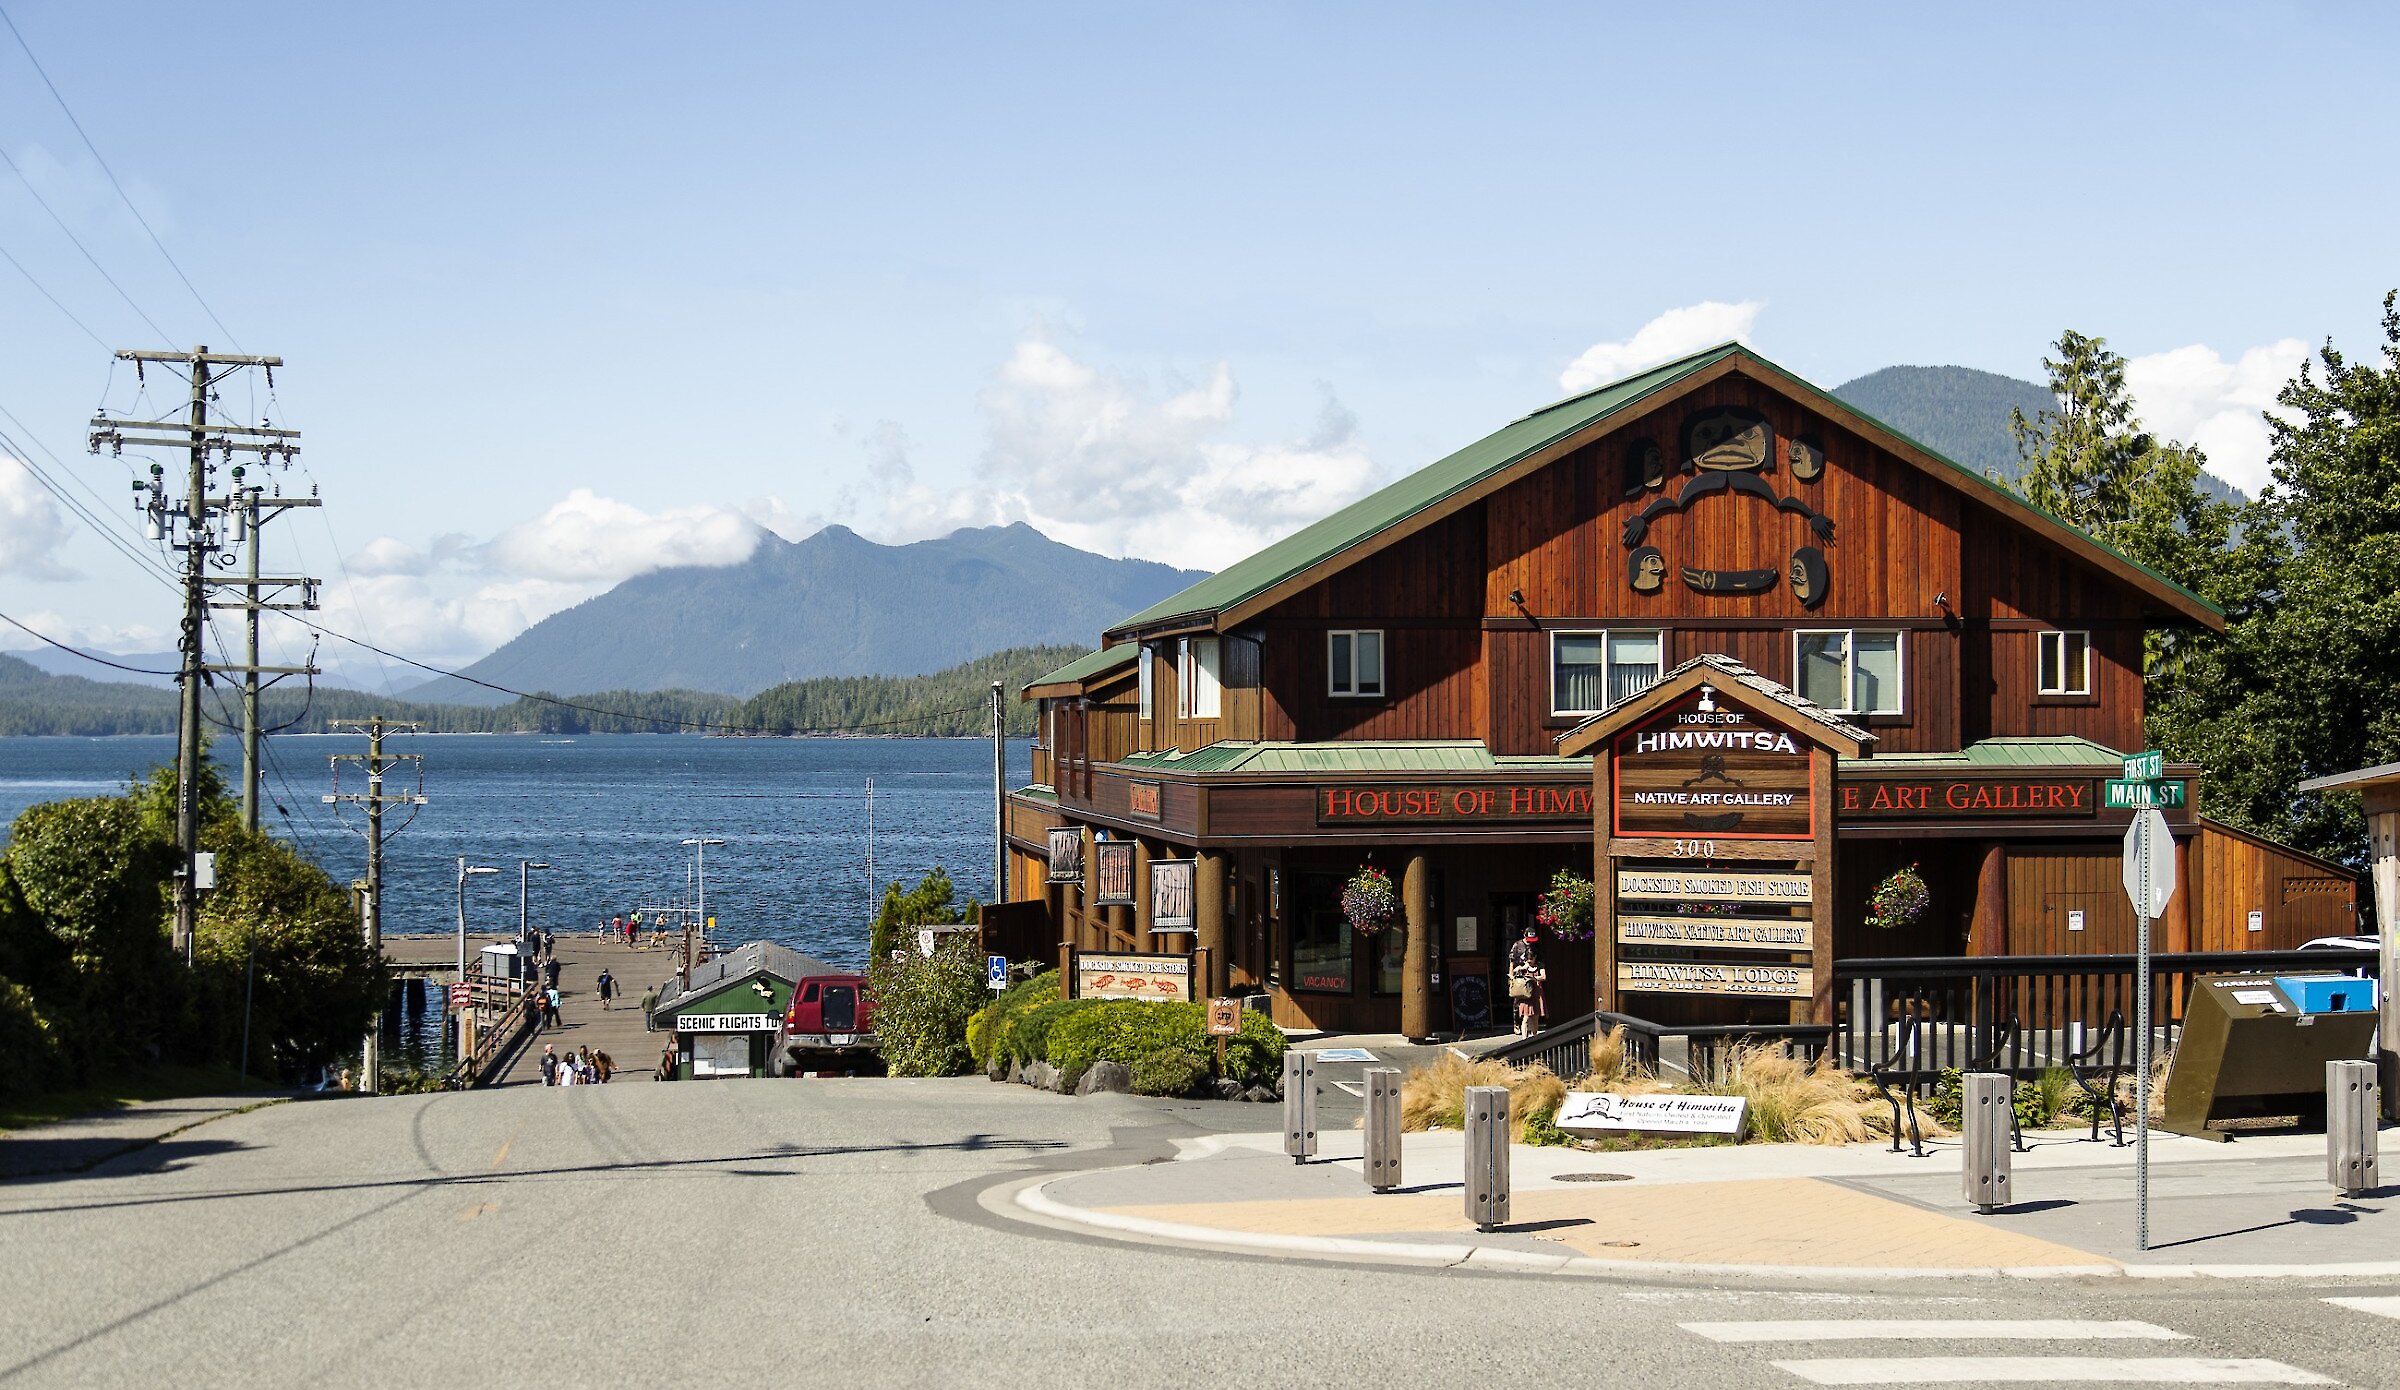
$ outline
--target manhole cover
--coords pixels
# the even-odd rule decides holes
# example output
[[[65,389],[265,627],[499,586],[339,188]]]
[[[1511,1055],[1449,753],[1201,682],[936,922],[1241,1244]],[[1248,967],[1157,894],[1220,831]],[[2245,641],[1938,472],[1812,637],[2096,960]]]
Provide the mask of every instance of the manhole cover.
[[[1564,1182],[1614,1182],[1631,1180],[1632,1175],[1619,1173],[1603,1172],[1571,1172],[1557,1175],[1557,1180]]]

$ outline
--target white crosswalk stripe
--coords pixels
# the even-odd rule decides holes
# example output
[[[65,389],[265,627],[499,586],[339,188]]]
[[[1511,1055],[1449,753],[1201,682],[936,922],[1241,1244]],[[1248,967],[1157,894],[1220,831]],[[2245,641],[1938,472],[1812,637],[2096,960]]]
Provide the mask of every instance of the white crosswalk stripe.
[[[2360,1296],[2356,1297],[2327,1297],[2322,1301],[2333,1305],[2395,1319],[2400,1319],[2400,1296]]]
[[[1690,1322],[1679,1324],[1685,1330],[1718,1343],[1845,1341],[1849,1340],[1962,1340],[1980,1338],[2019,1340],[2069,1340],[2092,1339],[2185,1340],[2187,1335],[2147,1322],[2128,1320],[2035,1319],[2031,1320],[1970,1319],[1819,1319],[1811,1320]]]
[[[1808,1384],[1832,1386],[2101,1383],[2203,1385],[2335,1385],[2330,1377],[2266,1358],[2062,1355],[1924,1355],[1785,1358],[1768,1363]],[[1937,1341],[1953,1343],[2187,1341],[2190,1335],[2153,1323],[2131,1319],[1832,1318],[1681,1322],[1679,1328],[1705,1340],[1723,1345],[1794,1344],[1877,1341]],[[2334,1300],[2330,1302],[2376,1305],[2365,1310],[2400,1316],[2400,1299]]]
[[[2128,1358],[1938,1356],[1777,1361],[1772,1364],[1816,1385],[1843,1386],[1971,1384],[2126,1383],[2192,1385],[2338,1385],[2333,1379],[2271,1360],[2185,1357]]]

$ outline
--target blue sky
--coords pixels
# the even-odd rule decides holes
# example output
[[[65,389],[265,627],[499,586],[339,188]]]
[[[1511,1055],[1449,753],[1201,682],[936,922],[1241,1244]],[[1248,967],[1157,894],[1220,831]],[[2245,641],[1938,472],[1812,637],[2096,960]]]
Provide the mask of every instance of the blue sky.
[[[2387,89],[2396,22],[2365,7],[1167,6],[86,5],[10,0],[6,7],[146,216],[245,349],[282,353],[276,423],[300,426],[327,508],[276,538],[286,560],[327,575],[331,621],[432,659],[470,658],[533,620],[649,566],[739,560],[764,524],[793,537],[833,520],[890,540],[1020,517],[1086,547],[1211,566],[1467,441],[1590,376],[1734,334],[1828,386],[1891,363],[1959,363],[2028,377],[2062,326],[2102,334],[2132,358],[2150,424],[2209,446],[2220,472],[2255,486],[2259,407],[2309,342],[2370,349],[2380,294],[2399,280]],[[0,610],[120,651],[154,646],[171,624],[167,594],[89,536],[25,474],[0,463]],[[0,142],[106,269],[178,343],[221,342],[1,32]],[[127,522],[123,465],[81,453],[82,423],[113,383],[104,352],[0,263],[0,401]],[[3,169],[0,244],[113,347],[156,338]]]

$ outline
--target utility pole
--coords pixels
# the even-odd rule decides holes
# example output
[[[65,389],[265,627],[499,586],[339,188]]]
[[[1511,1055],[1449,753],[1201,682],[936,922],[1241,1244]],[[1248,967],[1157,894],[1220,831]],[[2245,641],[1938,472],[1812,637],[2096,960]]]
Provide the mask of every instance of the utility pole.
[[[228,581],[207,572],[224,543],[212,520],[236,509],[229,499],[209,496],[212,452],[229,461],[239,452],[288,465],[298,451],[298,431],[210,423],[209,412],[217,384],[243,368],[264,368],[270,382],[280,357],[212,353],[203,344],[188,351],[119,349],[113,356],[134,363],[138,378],[152,362],[187,371],[191,390],[187,420],[119,420],[104,414],[93,419],[88,447],[96,455],[105,443],[118,456],[127,445],[184,451],[186,470],[182,497],[169,498],[163,465],[152,463],[147,482],[134,482],[137,504],[148,514],[148,535],[183,553],[183,611],[180,624],[178,685],[180,690],[175,837],[178,860],[174,889],[174,944],[189,964],[193,960],[197,918],[198,786],[201,761],[201,688],[214,670],[259,670],[254,654],[245,667],[210,666],[206,658],[206,621],[209,587]]]
[[[995,817],[995,887],[993,901],[999,903],[1008,901],[1007,870],[1005,721],[1003,681],[993,680],[990,687],[994,767]]]
[[[244,544],[246,565],[242,600],[210,602],[211,609],[243,609],[245,616],[245,658],[240,666],[211,666],[211,671],[238,672],[242,678],[243,789],[242,812],[245,828],[255,831],[259,828],[260,752],[260,696],[262,691],[259,643],[261,611],[312,610],[319,608],[315,578],[261,578],[260,527],[288,507],[321,507],[321,499],[269,497],[261,487],[243,484],[245,469],[236,465],[231,471],[234,486],[225,501],[233,522],[233,539]],[[296,583],[302,589],[299,601],[261,601],[261,589],[288,588]],[[310,661],[302,668],[280,668],[273,685],[289,674],[318,675],[312,654]]]
[[[387,837],[382,815],[386,805],[404,805],[410,808],[406,818],[388,834],[404,830],[427,800],[422,791],[422,756],[413,754],[384,754],[383,745],[386,732],[413,731],[419,725],[376,716],[366,720],[332,721],[335,729],[350,727],[364,730],[369,737],[368,753],[331,755],[335,791],[322,799],[333,806],[338,820],[345,805],[364,805],[366,818],[367,872],[361,897],[362,927],[370,957],[381,967],[381,918],[382,846]],[[365,1037],[360,1078],[360,1091],[371,1095],[378,1089],[381,1006]],[[387,793],[385,788],[389,767],[396,763],[407,763],[416,774],[417,789],[413,792]],[[364,763],[368,790],[363,794],[342,794],[340,776],[344,763]]]
[[[696,904],[691,914],[691,919],[699,923],[700,939],[704,950],[708,921],[705,911],[705,848],[711,845],[722,846],[726,843],[723,839],[700,837],[681,840],[683,846],[694,847],[696,852]]]
[[[549,870],[552,866],[548,863],[519,858],[520,878],[519,926],[518,937],[520,943],[527,938],[529,930],[528,912],[529,890],[529,871],[535,869]]]

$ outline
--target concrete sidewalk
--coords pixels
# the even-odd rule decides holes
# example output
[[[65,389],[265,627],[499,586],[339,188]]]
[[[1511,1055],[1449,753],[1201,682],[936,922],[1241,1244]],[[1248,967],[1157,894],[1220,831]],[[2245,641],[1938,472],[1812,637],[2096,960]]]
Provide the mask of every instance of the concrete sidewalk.
[[[1300,1166],[1282,1153],[1280,1134],[1215,1136],[1185,1143],[1179,1161],[1061,1177],[1023,1187],[1015,1203],[1035,1216],[1131,1238],[1320,1258],[1439,1263],[1566,1273],[1750,1275],[1776,1277],[2071,1276],[2400,1278],[2400,1185],[2344,1201],[2326,1184],[2321,1136],[2258,1136],[2227,1144],[2153,1135],[2150,1251],[2134,1249],[2133,1151],[2061,1135],[2036,1135],[2014,1161],[2015,1204],[1983,1217],[1960,1197],[1960,1156],[1954,1141],[1929,1145],[1926,1159],[1894,1155],[1883,1144],[1836,1147],[1769,1145],[1611,1153],[1520,1146],[1512,1151],[1512,1222],[1487,1235],[1465,1218],[1460,1180],[1464,1138],[1454,1131],[1404,1136],[1404,1187],[1378,1196],[1365,1186],[1357,1131],[1322,1131],[1320,1157]]]

